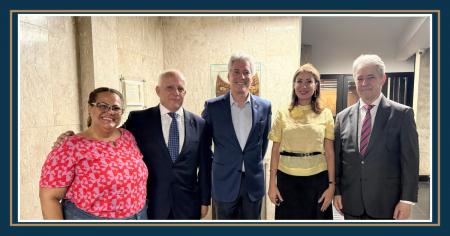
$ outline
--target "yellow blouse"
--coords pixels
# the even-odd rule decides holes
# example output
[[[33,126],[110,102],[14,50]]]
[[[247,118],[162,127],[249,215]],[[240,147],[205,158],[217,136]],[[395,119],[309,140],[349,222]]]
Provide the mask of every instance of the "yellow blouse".
[[[296,106],[291,112],[286,108],[278,111],[271,130],[269,134],[269,140],[280,143],[280,152],[284,151],[301,153],[324,152],[324,139],[334,140],[334,122],[332,114],[330,110],[326,108],[319,114],[314,113],[310,105],[305,106]],[[310,176],[321,172],[327,169],[326,159],[324,154],[302,157],[297,157],[280,155],[278,169],[288,174],[296,176]]]

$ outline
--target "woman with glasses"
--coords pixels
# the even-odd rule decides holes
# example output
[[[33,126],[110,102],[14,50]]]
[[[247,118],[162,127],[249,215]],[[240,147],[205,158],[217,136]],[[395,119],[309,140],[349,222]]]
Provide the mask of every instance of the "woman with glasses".
[[[270,179],[268,195],[270,199],[276,206],[275,219],[332,219],[332,211],[330,205],[334,196],[335,187],[334,158],[333,142],[334,138],[334,123],[331,111],[326,108],[322,108],[320,102],[320,75],[317,69],[311,64],[305,64],[298,69],[294,75],[293,79],[291,103],[289,107],[278,111],[268,138],[273,141],[270,171]]]
[[[40,198],[42,211],[44,219],[89,220],[127,219],[147,220],[146,207],[146,185],[148,174],[148,170],[142,159],[143,157],[137,146],[135,139],[129,131],[121,128],[117,128],[120,123],[123,110],[123,97],[121,93],[111,88],[102,87],[94,90],[89,94],[88,108],[89,116],[87,124],[88,128],[80,133],[69,137],[63,141],[62,145],[52,150],[48,156],[42,168],[40,183]]]

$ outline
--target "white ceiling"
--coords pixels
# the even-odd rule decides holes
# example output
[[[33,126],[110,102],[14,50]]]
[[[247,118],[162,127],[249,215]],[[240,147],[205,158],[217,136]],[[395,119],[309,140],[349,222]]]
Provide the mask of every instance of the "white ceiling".
[[[351,62],[353,58],[363,53],[375,53],[385,58],[389,61],[393,61],[401,67],[411,67],[407,61],[416,52],[420,49],[430,48],[430,20],[428,16],[396,16],[398,17],[373,16],[302,16],[302,44],[312,45],[312,59],[315,64],[322,64],[321,67],[330,68],[332,62],[329,58],[344,60],[346,65]]]

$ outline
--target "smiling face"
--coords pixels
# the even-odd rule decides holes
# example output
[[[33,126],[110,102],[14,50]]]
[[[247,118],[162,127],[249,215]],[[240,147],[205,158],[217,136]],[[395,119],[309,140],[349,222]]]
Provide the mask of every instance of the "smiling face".
[[[355,81],[356,87],[357,92],[360,97],[366,104],[370,104],[378,98],[381,92],[384,83],[387,77],[383,74],[380,74],[376,66],[377,65],[369,64],[367,65],[362,65],[355,69],[354,74]]]
[[[228,72],[228,77],[230,84],[230,89],[232,94],[238,96],[236,95],[246,96],[248,95],[250,86],[252,82],[252,75],[251,66],[249,62],[245,60],[235,60],[232,64],[230,69]]]
[[[101,92],[96,95],[95,104],[90,104],[88,110],[89,114],[91,118],[91,126],[96,128],[109,129],[115,129],[120,123],[123,109],[117,109],[123,107],[123,102],[118,95],[110,92]],[[108,106],[108,109],[105,109],[105,105]]]
[[[296,77],[294,83],[293,88],[294,86],[294,91],[298,99],[299,104],[302,105],[307,105],[311,103],[312,97],[316,89],[316,82],[312,73],[308,72],[300,72]]]
[[[184,97],[186,93],[185,86],[185,82],[177,75],[173,73],[169,73],[160,79],[159,85],[156,88],[156,92],[160,99],[160,103],[170,111],[175,113],[183,105]]]

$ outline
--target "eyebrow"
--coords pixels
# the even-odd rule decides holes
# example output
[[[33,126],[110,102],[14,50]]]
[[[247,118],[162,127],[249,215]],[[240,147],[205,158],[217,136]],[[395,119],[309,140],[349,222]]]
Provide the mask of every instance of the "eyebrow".
[[[120,108],[120,105],[114,104],[110,104],[106,102],[98,101],[94,103],[101,104],[99,103],[104,104],[111,106],[119,106]]]

